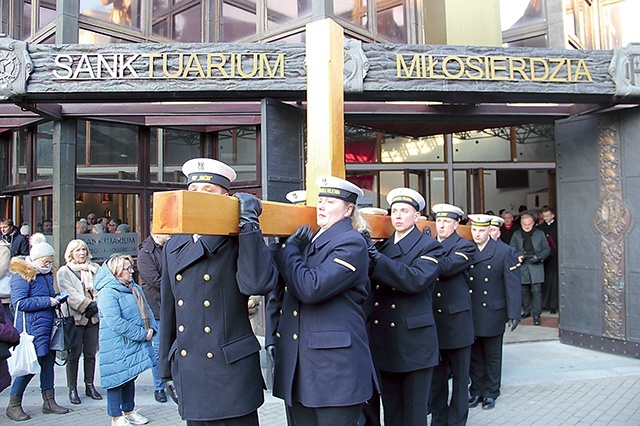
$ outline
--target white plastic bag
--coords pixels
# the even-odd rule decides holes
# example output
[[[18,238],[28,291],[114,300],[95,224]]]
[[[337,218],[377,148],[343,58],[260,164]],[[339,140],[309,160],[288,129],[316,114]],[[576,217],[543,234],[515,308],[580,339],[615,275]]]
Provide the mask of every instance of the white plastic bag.
[[[13,377],[17,377],[32,374],[38,374],[41,369],[33,342],[34,336],[29,335],[26,330],[25,315],[23,311],[23,330],[20,335],[20,343],[14,348],[10,348],[11,356],[7,361],[10,374]],[[16,320],[18,315],[18,305],[16,308]]]

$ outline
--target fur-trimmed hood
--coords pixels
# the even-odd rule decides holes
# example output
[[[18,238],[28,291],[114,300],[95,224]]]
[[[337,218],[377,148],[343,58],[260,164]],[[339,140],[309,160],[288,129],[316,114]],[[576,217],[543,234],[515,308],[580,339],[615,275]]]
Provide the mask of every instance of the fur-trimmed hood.
[[[22,257],[13,257],[10,262],[9,272],[15,274],[19,274],[25,281],[29,282],[34,281],[38,273],[38,271],[34,266],[29,263]],[[52,273],[56,272],[52,269]]]

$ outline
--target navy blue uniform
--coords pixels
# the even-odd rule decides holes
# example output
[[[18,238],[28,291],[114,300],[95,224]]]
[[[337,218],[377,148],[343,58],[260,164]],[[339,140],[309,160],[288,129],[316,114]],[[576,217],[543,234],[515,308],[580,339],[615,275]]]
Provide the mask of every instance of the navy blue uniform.
[[[470,391],[472,396],[489,397],[495,399],[500,393],[502,354],[502,342],[506,323],[508,319],[519,319],[521,302],[520,275],[518,268],[518,261],[515,250],[500,240],[496,241],[490,238],[483,250],[476,250],[474,263],[469,270],[469,285],[472,292],[471,297],[476,339],[472,346],[470,375],[472,380]]]
[[[161,327],[159,359],[159,375],[164,380],[173,380],[179,397],[179,415],[192,423],[242,417],[254,412],[264,401],[263,391],[264,385],[261,372],[259,355],[260,345],[253,332],[248,318],[247,303],[250,294],[266,294],[276,285],[277,271],[260,231],[241,232],[238,237],[218,236],[201,236],[195,243],[192,235],[176,235],[167,242],[163,251],[163,270],[161,288]]]
[[[440,275],[436,283],[434,293],[433,308],[438,336],[441,360],[434,370],[431,390],[430,407],[432,415],[432,425],[465,425],[468,415],[468,387],[470,355],[470,347],[474,340],[473,319],[471,309],[471,301],[467,279],[468,269],[473,262],[476,245],[454,233],[441,242],[446,254],[440,259]],[[450,404],[448,404],[448,377],[453,375],[453,390]]]
[[[371,274],[373,293],[373,306],[370,319],[371,348],[374,364],[379,373],[386,425],[393,426],[425,425],[433,367],[438,364],[439,355],[437,335],[432,308],[432,294],[439,271],[438,261],[445,252],[440,243],[431,237],[423,234],[415,226],[400,242],[394,243],[394,234],[378,247],[381,254]]]
[[[353,228],[349,219],[343,219],[332,226],[302,249],[293,244],[284,244],[275,257],[278,268],[284,279],[284,285],[279,284],[274,294],[276,300],[281,300],[281,313],[275,333],[276,350],[274,388],[273,393],[295,409],[296,403],[311,408],[355,406],[371,398],[375,381],[375,374],[368,343],[363,306],[367,297],[369,259],[366,244],[361,235]]]

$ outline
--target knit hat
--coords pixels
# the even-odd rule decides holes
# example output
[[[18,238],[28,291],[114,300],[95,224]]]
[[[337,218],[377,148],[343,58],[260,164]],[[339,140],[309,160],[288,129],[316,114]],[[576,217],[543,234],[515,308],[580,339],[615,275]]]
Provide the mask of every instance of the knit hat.
[[[46,242],[46,237],[40,233],[36,233],[31,236],[30,241],[31,247],[29,257],[33,260],[39,259],[45,257],[53,257],[55,254],[54,248]]]

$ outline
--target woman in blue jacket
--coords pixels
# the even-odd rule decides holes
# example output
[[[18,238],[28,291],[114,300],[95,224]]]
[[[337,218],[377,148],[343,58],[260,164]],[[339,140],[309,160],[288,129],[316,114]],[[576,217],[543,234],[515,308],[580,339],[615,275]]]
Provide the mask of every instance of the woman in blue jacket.
[[[25,326],[24,319],[26,323],[26,332],[35,337],[33,341],[41,368],[40,377],[40,386],[44,402],[42,409],[45,414],[63,414],[68,413],[69,409],[58,406],[55,400],[54,381],[54,368],[55,352],[49,349],[49,344],[54,318],[54,307],[60,304],[55,297],[52,269],[55,253],[53,247],[47,243],[43,234],[36,233],[32,236],[30,254],[23,259],[18,257],[13,258],[10,265],[11,279],[11,300],[15,310],[16,322],[16,328],[21,332]],[[30,416],[25,413],[21,406],[24,391],[34,375],[16,376],[11,388],[9,404],[6,411],[6,416],[15,421],[29,420]]]
[[[135,380],[139,374],[152,367],[151,348],[151,339],[158,329],[155,320],[142,290],[133,280],[133,261],[130,256],[115,254],[98,270],[94,282],[98,293],[98,305],[100,321],[99,345],[100,349],[99,369],[102,389],[107,389],[107,414],[112,417],[111,426],[121,426],[146,424],[149,420],[135,411]]]

